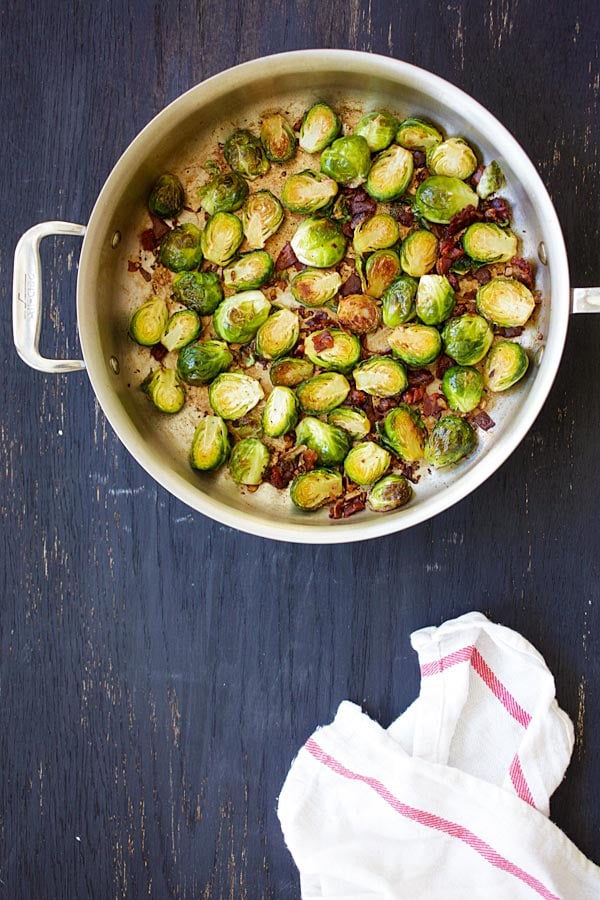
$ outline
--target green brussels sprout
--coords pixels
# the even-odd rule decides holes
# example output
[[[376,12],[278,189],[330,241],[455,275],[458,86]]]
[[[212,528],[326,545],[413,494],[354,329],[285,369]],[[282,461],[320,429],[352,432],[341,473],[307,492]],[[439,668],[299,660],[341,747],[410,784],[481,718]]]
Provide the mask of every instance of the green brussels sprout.
[[[451,409],[459,412],[466,413],[470,412],[476,408],[480,402],[483,393],[484,383],[481,373],[476,369],[470,366],[453,366],[444,373],[441,387]]]
[[[374,252],[368,258],[364,267],[364,273],[365,289],[368,295],[377,299],[381,298],[385,292],[401,272],[401,266],[398,254],[393,249],[383,249]]]
[[[320,161],[321,171],[335,180],[339,184],[354,188],[366,181],[371,164],[371,156],[367,141],[359,135],[349,135],[337,139],[323,151]]]
[[[209,402],[214,412],[226,420],[235,420],[244,416],[257,405],[264,396],[264,391],[259,381],[242,373],[232,372],[227,372],[217,376],[209,388]]]
[[[397,221],[387,213],[378,213],[359,223],[354,231],[353,242],[354,251],[358,254],[363,255],[379,249],[386,249],[397,243],[400,237],[400,231]]]
[[[400,254],[400,261],[403,271],[413,277],[417,278],[425,275],[433,269],[436,264],[438,243],[437,239],[432,232],[425,230],[417,230],[406,237],[402,243]]]
[[[213,471],[222,465],[229,455],[230,445],[228,431],[225,423],[219,416],[207,415],[200,422],[196,428],[193,436],[190,453],[190,463],[193,469],[204,471]]]
[[[266,321],[271,309],[271,304],[260,290],[249,290],[226,298],[216,309],[213,318],[213,326],[216,333],[222,339],[231,343],[245,344],[252,340],[261,325]]]
[[[160,297],[152,297],[137,308],[132,315],[129,326],[129,334],[135,342],[143,346],[151,346],[159,344],[169,318],[167,303]]]
[[[436,423],[429,437],[425,447],[425,459],[428,464],[437,468],[446,466],[456,462],[468,455],[474,450],[477,442],[477,436],[472,426],[463,418],[451,414],[443,417]]]
[[[423,458],[428,432],[418,411],[405,404],[402,404],[388,412],[381,429],[383,441],[391,448],[394,453],[406,462],[415,462]]]
[[[151,213],[161,218],[172,218],[178,215],[183,208],[184,202],[184,189],[182,183],[176,175],[167,173],[160,176],[154,184],[148,199],[148,206]]]
[[[218,340],[209,340],[188,345],[179,351],[177,362],[177,370],[181,378],[187,383],[193,385],[202,385],[207,384],[214,380],[218,375],[227,370],[233,361],[233,357],[226,343]]]
[[[141,388],[149,397],[160,412],[174,414],[181,410],[185,402],[185,390],[175,370],[161,367],[148,375],[142,383]]]
[[[457,178],[445,176],[433,176],[423,181],[417,189],[415,197],[414,210],[417,215],[433,223],[448,224],[454,215],[460,212],[468,206],[478,207],[479,199],[476,193],[463,181]]]
[[[299,261],[307,265],[319,268],[326,268],[335,266],[344,258],[347,242],[342,230],[341,225],[326,218],[312,217],[305,220],[300,224],[290,242],[293,250]]]
[[[342,281],[338,272],[307,268],[296,273],[292,278],[289,284],[292,294],[297,302],[309,307],[316,307],[321,306],[334,298],[341,286]]]
[[[430,124],[417,118],[408,118],[400,124],[396,133],[396,142],[401,146],[407,149],[412,150],[426,151],[443,141],[443,137],[439,130]]]
[[[267,157],[270,161],[280,163],[288,161],[296,154],[296,138],[293,130],[282,114],[274,114],[264,118],[261,126],[260,139]]]
[[[296,392],[302,411],[312,415],[319,415],[330,412],[342,404],[350,392],[350,385],[343,374],[335,372],[327,372],[308,378],[299,385]]]
[[[498,163],[493,160],[485,167],[476,189],[478,196],[482,199],[486,199],[503,187],[505,183],[505,178]]]
[[[357,390],[379,398],[396,396],[404,391],[408,384],[408,380],[406,370],[403,364],[391,358],[383,356],[373,356],[358,365],[352,373]]]
[[[324,422],[317,418],[310,416],[305,416],[298,424],[296,428],[296,441],[297,445],[303,444],[318,454],[318,462],[324,465],[337,465],[343,461],[351,446],[351,441],[347,432],[342,429]]]
[[[414,163],[412,153],[399,145],[393,145],[376,157],[368,173],[366,184],[367,193],[377,200],[385,202],[397,199],[405,193],[411,182],[414,169]]]
[[[337,136],[341,129],[340,119],[331,107],[324,103],[317,103],[306,112],[302,120],[299,139],[299,145],[304,151],[311,154],[323,151]]]
[[[189,344],[197,338],[200,333],[202,326],[201,320],[197,313],[190,309],[184,309],[176,312],[170,316],[162,336],[161,341],[162,345],[169,351],[179,350]]]
[[[465,314],[449,320],[442,331],[445,353],[461,366],[473,366],[483,358],[490,348],[493,338],[493,330],[487,321],[480,316],[473,314]]]
[[[416,311],[419,319],[428,325],[440,324],[450,316],[455,306],[455,293],[447,277],[442,275],[431,274],[422,276],[419,281],[416,298]]]
[[[297,314],[286,308],[281,308],[267,318],[265,322],[260,326],[256,334],[256,351],[261,358],[271,360],[284,356],[292,350],[298,340],[300,329],[300,322]]]
[[[270,378],[273,385],[276,386],[296,387],[304,381],[312,376],[314,372],[314,365],[309,361],[302,358],[286,357],[275,361],[270,368]]]
[[[507,390],[519,381],[525,374],[529,365],[529,360],[526,352],[522,346],[512,341],[503,340],[494,345],[485,361],[483,375],[486,387],[493,392],[501,392]]]
[[[312,214],[326,207],[336,195],[338,191],[338,185],[334,180],[320,173],[308,169],[289,176],[284,183],[281,192],[281,201],[286,208],[295,213],[306,214]]]
[[[201,231],[192,223],[185,223],[170,230],[163,238],[160,245],[159,254],[160,263],[173,272],[187,271],[198,268],[203,260],[203,253],[201,243]]]
[[[428,149],[426,157],[427,166],[434,175],[439,175],[458,178],[464,180],[470,177],[475,171],[477,167],[477,159],[471,147],[461,138],[451,138]]]
[[[535,308],[535,300],[531,291],[522,283],[514,279],[498,277],[492,279],[478,289],[476,297],[476,304],[478,312],[488,320],[502,327],[517,327],[525,325]]]
[[[476,222],[467,228],[462,238],[463,248],[470,258],[477,262],[489,264],[493,263],[506,262],[516,255],[518,247],[518,240],[515,234],[508,229],[504,229],[497,225],[492,223]]]
[[[395,327],[393,331],[388,337],[388,341],[394,355],[408,365],[415,367],[425,366],[433,362],[441,352],[442,342],[439,331],[434,327],[418,324],[406,324]]]
[[[365,441],[354,446],[347,454],[344,461],[344,470],[348,478],[356,484],[363,485],[374,484],[383,476],[389,467],[391,460],[390,453],[378,444],[371,441]]]
[[[284,219],[283,207],[277,197],[267,190],[262,190],[250,195],[244,203],[241,214],[244,234],[251,249],[262,249],[269,238],[277,232]]]
[[[372,511],[377,512],[386,512],[394,510],[403,506],[411,499],[413,492],[411,485],[403,475],[391,474],[379,480],[373,487],[367,499],[367,504]]]
[[[407,275],[401,275],[393,280],[382,295],[382,313],[383,321],[386,326],[394,328],[409,321],[416,316],[415,301],[418,283],[415,279]]]
[[[299,409],[297,397],[291,388],[284,386],[276,386],[269,395],[262,412],[261,421],[263,432],[270,437],[280,437],[293,429],[298,421]]]
[[[358,362],[360,358],[361,348],[360,342],[356,336],[341,330],[332,328],[310,333],[305,340],[305,355],[315,364],[326,370],[332,370],[344,373],[349,372]]]
[[[219,212],[233,212],[242,206],[248,194],[248,185],[244,178],[234,172],[218,174],[202,187],[199,193],[200,205],[210,217]]]
[[[379,324],[380,316],[378,306],[370,296],[363,294],[350,294],[341,298],[338,305],[337,312],[339,323],[345,328],[357,334],[363,334],[376,329]]]
[[[367,436],[371,430],[371,423],[366,413],[360,409],[348,407],[340,407],[333,410],[328,414],[327,419],[328,423],[344,430],[354,439],[358,440]]]
[[[194,272],[182,272],[175,277],[172,284],[173,298],[180,303],[202,316],[212,314],[223,299],[223,288],[219,276],[214,272]]]
[[[244,238],[242,223],[238,217],[231,213],[223,212],[218,212],[209,219],[201,236],[201,246],[205,259],[219,266],[226,266],[234,257]]]
[[[393,142],[398,126],[398,122],[396,118],[390,114],[384,111],[375,111],[363,115],[359,120],[353,132],[365,138],[371,152],[378,152],[387,148]]]
[[[290,485],[290,497],[295,506],[305,511],[313,511],[340,497],[343,492],[343,485],[341,473],[321,468],[317,468],[310,471],[296,476]]]
[[[238,484],[255,486],[261,484],[270,460],[270,453],[267,447],[257,438],[244,438],[234,446],[229,459],[229,471],[234,481]]]
[[[269,170],[270,165],[259,139],[250,132],[243,129],[235,132],[225,141],[223,152],[226,160],[230,167],[235,173],[251,180],[266,174]]]
[[[258,288],[270,279],[274,270],[274,264],[270,255],[265,250],[256,250],[242,255],[238,260],[223,269],[223,281],[226,286],[238,292]]]

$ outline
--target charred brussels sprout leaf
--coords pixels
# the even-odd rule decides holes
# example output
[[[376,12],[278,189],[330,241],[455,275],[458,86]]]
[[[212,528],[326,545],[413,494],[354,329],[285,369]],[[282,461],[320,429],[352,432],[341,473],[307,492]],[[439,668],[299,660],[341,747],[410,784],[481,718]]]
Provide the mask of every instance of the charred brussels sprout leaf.
[[[491,161],[484,169],[476,190],[479,197],[485,200],[503,187],[505,183],[505,179],[499,164],[495,161]]]
[[[433,269],[436,263],[438,242],[434,234],[426,230],[417,230],[406,237],[402,243],[400,254],[400,261],[403,271],[413,277],[418,278],[425,275]]]
[[[227,370],[233,361],[233,357],[226,343],[216,340],[203,341],[186,346],[179,351],[177,362],[177,369],[180,376],[186,383],[193,385],[201,385],[210,383],[218,375]]]
[[[412,496],[412,487],[408,481],[403,475],[391,474],[379,480],[373,487],[366,502],[370,509],[375,512],[386,512],[394,510],[408,503]]]
[[[323,151],[337,136],[341,129],[340,119],[331,107],[324,103],[317,103],[310,108],[304,116],[300,130],[299,145],[304,151],[311,154]]]
[[[382,439],[393,451],[397,455],[407,462],[413,462],[423,459],[426,439],[428,435],[427,430],[418,412],[406,404],[402,404],[390,411],[383,422]]]
[[[442,390],[448,402],[449,407],[453,410],[464,413],[470,412],[476,408],[481,401],[484,385],[483,377],[478,370],[470,366],[453,366],[445,372],[442,381]]]
[[[349,479],[355,483],[361,485],[374,484],[383,476],[389,467],[391,460],[390,453],[379,445],[371,441],[366,441],[355,445],[348,453],[344,461],[344,470]]]
[[[170,230],[164,237],[161,242],[159,253],[160,262],[167,268],[174,272],[186,271],[198,268],[204,259],[201,244],[201,231],[192,223],[185,223]]]
[[[398,223],[392,216],[386,213],[378,213],[358,224],[354,232],[353,245],[356,253],[362,255],[366,254],[379,249],[385,249],[393,246],[399,240],[400,234]]]
[[[258,288],[270,279],[274,270],[274,264],[270,255],[265,250],[256,250],[242,255],[238,260],[223,269],[223,281],[226,286],[238,292]]]
[[[525,325],[535,308],[535,300],[531,291],[522,283],[514,279],[500,277],[492,279],[478,289],[476,297],[477,311],[489,321],[503,327],[517,327]]]
[[[359,334],[363,334],[373,330],[379,325],[379,310],[377,305],[371,297],[364,294],[350,294],[340,299],[337,311],[339,323],[350,331]]]
[[[318,268],[326,268],[334,266],[342,260],[345,254],[347,241],[338,223],[326,218],[311,217],[302,222],[297,229],[291,241],[291,246],[298,260],[306,265]]]
[[[290,497],[295,506],[305,511],[313,511],[340,497],[343,492],[343,485],[341,473],[322,468],[317,468],[295,477],[290,487]]]
[[[314,366],[310,361],[300,358],[291,357],[279,359],[273,363],[270,369],[270,378],[273,385],[278,386],[295,387],[299,385],[307,379],[310,379],[314,372]]]
[[[262,358],[270,360],[284,356],[292,350],[299,338],[300,325],[298,315],[285,307],[278,310],[270,316],[266,320],[259,328],[256,335],[256,351]]]
[[[178,215],[183,208],[184,202],[184,189],[182,184],[178,177],[173,174],[167,173],[160,176],[155,183],[149,196],[148,201],[149,210],[155,215],[161,218],[172,218]]]
[[[168,321],[169,316],[167,304],[162,298],[152,297],[135,310],[130,320],[129,333],[132,339],[137,343],[143,346],[152,346],[159,343]]]
[[[457,178],[445,176],[432,176],[421,183],[416,192],[414,208],[417,215],[431,222],[441,224],[448,224],[454,215],[460,212],[468,206],[478,207],[479,199],[476,193],[463,181]]]
[[[480,316],[472,314],[465,314],[447,321],[442,333],[443,342],[446,354],[462,366],[472,366],[479,362],[487,354],[493,339],[493,331],[488,322]]]
[[[382,295],[382,309],[383,321],[386,326],[394,328],[409,321],[415,317],[416,313],[415,304],[418,283],[413,277],[402,275],[393,280]]]
[[[482,263],[493,263],[506,262],[516,255],[518,247],[518,241],[516,236],[511,230],[502,228],[492,223],[477,222],[468,227],[464,233],[462,241],[464,250],[472,260]]]
[[[270,165],[259,139],[247,130],[238,130],[228,137],[224,145],[223,152],[229,166],[236,174],[252,180],[267,173]]]
[[[370,254],[364,266],[364,272],[365,288],[368,295],[377,299],[381,298],[390,285],[401,274],[401,267],[398,254],[393,249],[382,249]]]
[[[410,150],[428,151],[427,150],[443,141],[443,137],[439,130],[430,124],[422,120],[415,118],[407,118],[399,126],[396,135],[396,142],[401,146]]]
[[[409,151],[398,145],[393,145],[379,155],[375,160],[368,173],[366,184],[366,191],[375,199],[384,202],[394,200],[402,196],[410,185],[414,168],[413,156]]]
[[[218,212],[208,220],[201,237],[201,247],[206,259],[219,266],[226,266],[233,258],[242,242],[244,237],[242,224],[239,218],[232,213]]]
[[[363,362],[353,370],[353,376],[357,390],[379,398],[395,396],[405,390],[408,384],[407,374],[404,366],[399,362],[386,356],[374,356]]]
[[[271,309],[271,304],[260,290],[242,292],[225,299],[216,309],[213,318],[213,326],[215,331],[220,338],[231,343],[245,344],[252,340],[261,325],[266,321]]]
[[[172,369],[160,368],[148,376],[141,385],[142,389],[149,397],[160,412],[171,414],[179,412],[185,403],[185,390],[176,372]]]
[[[318,454],[318,462],[324,465],[337,465],[343,461],[350,448],[350,439],[346,431],[342,429],[324,422],[317,418],[305,416],[296,427],[296,443],[305,445]]]
[[[172,351],[178,350],[188,345],[197,338],[201,330],[202,325],[201,320],[197,313],[190,309],[176,311],[169,319],[161,339],[161,343],[167,350]]]
[[[313,377],[309,377],[297,387],[297,397],[303,412],[313,415],[319,415],[330,412],[342,404],[350,392],[350,386],[346,378],[341,373],[333,372],[325,372]]]
[[[234,172],[218,174],[199,191],[200,205],[210,217],[218,212],[232,212],[240,208],[248,195],[248,186],[246,181],[239,175]]]
[[[255,379],[241,373],[232,372],[219,375],[211,384],[209,388],[209,401],[214,412],[225,420],[232,420],[239,419],[255,407],[264,398],[264,392],[259,382]]]
[[[433,362],[441,352],[442,344],[440,334],[436,328],[430,326],[417,324],[398,325],[388,337],[388,341],[394,355],[408,365],[415,367],[425,366]]]
[[[293,212],[303,214],[312,214],[326,207],[336,195],[338,191],[338,185],[334,180],[318,172],[309,169],[289,176],[284,183],[281,192],[281,200],[284,206]]]
[[[525,374],[528,368],[529,362],[527,354],[523,347],[516,343],[504,340],[499,342],[493,346],[484,364],[484,378],[486,387],[493,392],[501,392],[507,390],[519,381]]]
[[[299,410],[297,397],[291,388],[283,386],[276,386],[267,398],[261,417],[262,430],[268,437],[280,437],[293,429],[298,419]]]
[[[305,340],[305,355],[315,364],[326,370],[332,370],[345,373],[350,371],[359,361],[361,349],[359,339],[354,335],[341,330],[332,328],[310,333]]]
[[[270,460],[270,453],[266,446],[257,438],[246,438],[241,440],[234,446],[229,459],[229,468],[232,478],[237,484],[250,485],[260,485]]]
[[[367,141],[359,135],[350,135],[339,138],[323,151],[320,161],[321,171],[333,179],[339,184],[354,188],[363,183],[367,178],[371,164],[370,150]]]
[[[419,281],[416,299],[416,311],[418,316],[425,324],[430,325],[440,324],[450,316],[455,306],[455,293],[447,277],[440,275],[423,275]]]
[[[290,289],[297,302],[309,307],[316,307],[321,306],[334,298],[341,286],[341,277],[337,271],[326,271],[318,269],[306,269],[295,274],[290,281]]]
[[[203,418],[195,429],[190,452],[190,463],[193,468],[200,471],[211,471],[216,469],[224,463],[228,456],[230,447],[229,436],[225,423],[219,416],[209,415]]]
[[[182,272],[174,278],[172,286],[174,299],[185,306],[202,316],[212,314],[223,299],[223,290],[219,276],[213,272]]]
[[[476,446],[477,438],[474,429],[466,420],[454,415],[446,415],[438,421],[430,435],[425,448],[425,459],[427,463],[437,468],[446,466],[456,462],[470,454]]]
[[[475,171],[477,167],[477,159],[472,149],[467,142],[460,138],[451,138],[430,148],[427,152],[427,165],[430,171],[435,175],[454,177],[464,180],[470,177]]]
[[[384,111],[375,111],[366,114],[360,118],[353,132],[365,138],[371,152],[378,152],[387,148],[393,142],[398,126],[398,122],[396,118],[390,114]]]
[[[367,436],[371,430],[371,424],[367,415],[363,410],[349,407],[340,407],[331,411],[328,415],[327,419],[328,423],[337,427],[341,428],[349,434],[352,439],[360,439]]]
[[[249,245],[253,249],[261,249],[272,235],[276,233],[283,221],[284,217],[283,207],[277,198],[268,190],[262,190],[250,195],[244,204],[242,210],[242,222],[244,234]]]
[[[296,138],[291,126],[280,113],[264,117],[261,128],[260,137],[266,156],[270,161],[280,163],[290,160],[296,153]]]

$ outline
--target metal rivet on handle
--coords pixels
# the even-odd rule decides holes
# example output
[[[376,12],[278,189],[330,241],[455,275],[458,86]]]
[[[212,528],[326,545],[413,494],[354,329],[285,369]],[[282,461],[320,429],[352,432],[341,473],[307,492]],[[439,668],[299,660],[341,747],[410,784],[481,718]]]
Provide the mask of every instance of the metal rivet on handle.
[[[120,365],[118,360],[115,356],[111,356],[109,362],[110,366],[114,373],[118,375],[120,372]]]
[[[113,235],[111,243],[112,248],[115,249],[119,244],[121,240],[121,235],[120,231],[117,230]]]
[[[547,265],[548,262],[545,244],[542,240],[538,246],[538,257],[540,261],[543,265]]]

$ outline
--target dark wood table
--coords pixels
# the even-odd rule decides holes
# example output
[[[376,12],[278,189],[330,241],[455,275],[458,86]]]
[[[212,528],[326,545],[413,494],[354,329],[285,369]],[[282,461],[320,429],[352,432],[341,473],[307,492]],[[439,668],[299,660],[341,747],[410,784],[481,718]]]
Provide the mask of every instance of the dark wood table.
[[[600,665],[598,651],[600,620],[600,396],[595,379],[600,343],[600,316],[573,319],[560,372],[539,420],[510,460],[479,490],[436,519],[404,533],[362,544],[313,547],[271,543],[233,531],[190,511],[154,483],[128,454],[104,419],[85,374],[51,377],[29,371],[12,350],[10,317],[12,254],[18,236],[35,222],[55,218],[84,222],[111,167],[135,135],[162,107],[190,86],[234,63],[279,50],[321,46],[348,47],[388,54],[432,70],[468,91],[501,119],[523,145],[548,185],[563,224],[575,285],[600,284],[598,134],[600,83],[597,6],[594,2],[376,3],[353,1],[256,3],[122,0],[96,3],[35,0],[0,5],[0,77],[2,203],[0,256],[3,386],[0,396],[0,525],[2,560],[0,637],[0,897],[53,900],[93,898],[298,898],[298,877],[275,816],[277,797],[291,759],[317,724],[329,721],[342,698],[354,699],[385,725],[418,693],[418,666],[408,643],[411,630],[476,609],[523,633],[541,650],[556,678],[558,699],[576,724],[576,747],[566,779],[554,797],[551,815],[585,853],[600,862]],[[42,346],[50,356],[78,355],[74,299],[79,242],[56,238],[43,248],[48,306]]]

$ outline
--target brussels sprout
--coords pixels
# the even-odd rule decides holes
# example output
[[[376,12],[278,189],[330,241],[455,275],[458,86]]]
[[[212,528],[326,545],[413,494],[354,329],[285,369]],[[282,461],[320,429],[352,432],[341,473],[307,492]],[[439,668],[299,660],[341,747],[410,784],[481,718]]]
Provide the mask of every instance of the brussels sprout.
[[[219,416],[208,415],[203,418],[195,429],[190,452],[190,463],[193,469],[204,471],[212,471],[223,464],[229,454],[230,445],[228,432],[225,423]]]
[[[182,272],[175,277],[172,284],[173,298],[177,301],[200,315],[211,315],[223,299],[223,290],[220,278],[215,272],[195,272]]]
[[[239,175],[233,172],[219,174],[202,187],[199,193],[200,205],[210,217],[219,212],[232,212],[240,208],[248,195],[248,186],[246,181]]]
[[[296,427],[296,443],[305,445],[318,454],[318,462],[325,465],[336,465],[343,461],[351,446],[351,441],[347,432],[342,429],[324,422],[317,418],[310,416],[305,416]]]
[[[292,278],[289,285],[292,293],[297,302],[309,307],[316,307],[321,306],[335,297],[342,283],[339,273],[335,271],[327,271],[309,268],[296,273]]]
[[[174,272],[186,271],[194,269],[201,265],[203,258],[201,243],[201,232],[193,223],[185,223],[170,230],[163,238],[160,245],[159,256],[160,262],[167,268]]]
[[[363,334],[373,330],[378,326],[380,317],[378,306],[372,298],[364,294],[350,294],[340,299],[337,310],[338,319],[340,324],[354,333]]]
[[[402,475],[391,474],[379,480],[373,487],[366,502],[370,509],[376,512],[386,512],[394,510],[404,505],[411,499],[413,491],[411,486],[407,479]]]
[[[463,181],[457,178],[445,176],[432,176],[421,183],[416,191],[414,209],[417,215],[433,223],[448,224],[454,215],[469,206],[477,207],[479,202],[477,194]]]
[[[265,250],[256,250],[242,255],[238,260],[223,269],[223,281],[226,286],[238,292],[258,288],[270,279],[274,270],[274,264],[270,255]]]
[[[259,328],[256,334],[256,351],[262,358],[270,360],[285,356],[295,345],[298,339],[300,330],[300,322],[297,314],[286,308],[281,308],[270,316],[266,320]]]
[[[341,473],[321,468],[317,468],[306,473],[296,476],[290,485],[290,497],[295,506],[306,511],[313,511],[340,497],[343,492],[343,485]]]
[[[427,152],[427,166],[433,174],[458,178],[464,180],[470,177],[475,171],[477,167],[477,159],[472,149],[467,142],[460,138],[451,138],[430,148]]]
[[[209,401],[213,411],[224,419],[229,420],[239,419],[255,407],[264,398],[264,392],[260,383],[255,379],[242,373],[228,372],[218,375],[209,387]]]
[[[265,154],[260,140],[250,132],[242,129],[235,132],[225,141],[223,152],[229,166],[235,173],[251,180],[266,174],[271,166]]]
[[[290,387],[296,387],[304,381],[312,376],[314,372],[314,366],[310,361],[300,358],[286,358],[275,360],[270,369],[270,377],[272,384],[276,386],[280,385]]]
[[[453,366],[444,373],[441,387],[451,409],[465,413],[470,412],[476,408],[481,400],[484,384],[483,378],[480,372],[471,366]]]
[[[163,413],[174,414],[181,410],[185,402],[185,390],[175,370],[166,368],[160,368],[148,375],[142,383],[141,388],[150,398],[157,409]]]
[[[477,262],[488,263],[506,262],[516,255],[518,247],[518,240],[515,234],[508,229],[504,229],[493,223],[476,222],[467,228],[462,238],[463,248],[469,257]]]
[[[360,358],[361,347],[358,338],[354,335],[341,330],[332,328],[310,333],[305,340],[305,355],[315,364],[326,370],[332,370],[345,373],[351,370],[358,362]]]
[[[354,369],[353,376],[357,390],[363,391],[369,395],[381,398],[395,396],[405,390],[408,384],[407,373],[402,363],[386,356],[372,356]]]
[[[486,387],[493,392],[501,392],[507,390],[519,381],[525,374],[529,365],[529,360],[526,352],[523,347],[515,342],[505,340],[497,343],[492,347],[484,365],[484,377]]]
[[[428,123],[416,118],[408,118],[401,123],[396,134],[396,142],[403,147],[412,150],[426,151],[432,147],[442,142],[443,138],[442,134],[433,126]]]
[[[478,196],[483,199],[486,199],[505,185],[505,179],[499,164],[495,161],[491,161],[484,169],[476,189]]]
[[[413,277],[402,275],[393,280],[382,295],[382,309],[383,321],[385,325],[392,328],[405,323],[414,318],[416,314],[415,301],[418,283]]]
[[[387,213],[378,213],[360,222],[355,229],[353,239],[353,247],[357,254],[363,255],[375,250],[388,248],[394,245],[400,239],[400,231],[397,221]]]
[[[264,118],[261,127],[260,137],[266,156],[270,161],[279,163],[289,161],[296,153],[296,138],[294,132],[289,124],[281,114],[274,114]]]
[[[159,343],[168,321],[169,316],[167,304],[162,298],[152,297],[135,310],[130,320],[129,333],[132,339],[137,343],[143,346],[152,346]]]
[[[406,237],[402,243],[400,254],[400,262],[403,270],[409,275],[417,278],[425,275],[433,269],[436,263],[438,242],[434,234],[426,230],[417,230]]]
[[[245,344],[252,340],[259,328],[266,320],[271,309],[271,304],[260,290],[250,290],[226,298],[216,309],[213,318],[213,326],[215,331],[220,338],[231,343]]]
[[[449,320],[442,331],[445,353],[462,366],[473,366],[484,357],[490,348],[493,338],[493,331],[488,322],[480,316],[473,314],[465,314]]]
[[[455,293],[447,277],[442,275],[431,274],[422,276],[419,281],[416,299],[416,311],[419,318],[427,325],[439,324],[450,316],[455,306]]]
[[[283,207],[277,198],[269,190],[261,190],[249,196],[243,206],[241,215],[244,234],[251,249],[262,249],[269,238],[276,233],[283,221],[284,217]]]
[[[427,365],[433,362],[441,352],[442,344],[440,334],[436,328],[425,325],[415,324],[407,324],[395,327],[393,331],[388,337],[388,341],[394,355],[410,366],[419,367]]]
[[[365,138],[371,152],[378,152],[387,148],[393,142],[398,126],[398,122],[396,118],[390,114],[384,111],[375,111],[363,115],[358,122],[353,132]]]
[[[201,330],[202,325],[201,320],[197,313],[190,309],[186,309],[175,312],[169,319],[161,338],[161,343],[167,350],[172,351],[178,350],[189,344],[197,338]]]
[[[306,112],[303,118],[300,131],[299,144],[304,151],[311,154],[323,151],[337,136],[341,129],[341,122],[335,111],[325,103],[317,103]]]
[[[517,327],[525,325],[535,308],[535,300],[531,291],[522,283],[514,279],[498,277],[492,279],[478,289],[476,297],[476,304],[478,312],[488,320],[502,327]]]
[[[233,361],[233,357],[226,343],[216,340],[209,340],[202,342],[197,342],[181,349],[178,355],[177,364],[177,369],[180,376],[187,383],[193,385],[201,385],[210,383],[218,375],[227,370]]]
[[[250,485],[258,485],[262,482],[265,471],[269,464],[270,458],[270,453],[266,446],[257,438],[246,438],[241,440],[234,446],[229,459],[229,470],[233,479],[237,484]]]
[[[290,387],[276,386],[268,397],[262,412],[261,421],[263,432],[270,437],[279,437],[293,429],[298,419],[299,410],[297,397]]]
[[[283,185],[281,193],[281,200],[285,207],[293,212],[303,214],[312,214],[327,206],[336,195],[338,191],[338,185],[333,179],[312,170],[308,169],[288,177]]]
[[[234,257],[244,238],[242,223],[238,217],[231,213],[223,212],[218,212],[209,219],[201,236],[201,243],[202,251],[206,259],[219,266],[226,266]]]
[[[364,273],[365,289],[368,295],[377,299],[381,298],[392,283],[401,273],[401,267],[398,254],[393,249],[383,249],[374,252],[368,258],[364,267]]]
[[[340,184],[354,188],[363,183],[367,178],[371,164],[370,150],[367,141],[359,135],[350,135],[337,139],[323,151],[320,161],[320,170]]]
[[[182,210],[184,203],[184,189],[182,183],[176,175],[167,173],[160,176],[155,183],[148,199],[148,206],[150,211],[155,215],[161,218],[172,218],[178,215]]]
[[[325,372],[304,381],[297,388],[297,397],[303,412],[314,415],[319,415],[330,412],[343,403],[350,391],[350,386],[346,378],[341,373],[333,372]]]
[[[339,407],[329,413],[327,419],[328,423],[343,429],[354,439],[361,439],[370,433],[371,429],[371,423],[367,415],[363,410],[349,407]]]
[[[312,217],[305,220],[300,224],[291,240],[291,246],[298,260],[306,265],[322,268],[333,267],[344,258],[347,242],[340,225],[327,218]]]
[[[471,453],[475,447],[477,442],[476,433],[470,424],[464,419],[454,415],[446,415],[436,423],[425,446],[425,459],[427,463],[437,468],[454,463]]]
[[[377,200],[385,202],[397,199],[405,193],[410,184],[414,168],[413,156],[409,151],[398,145],[393,145],[377,156],[368,173],[366,184],[366,191]]]
[[[407,462],[414,462],[423,458],[428,432],[418,412],[406,404],[402,404],[388,412],[384,421],[382,431],[382,439],[392,449],[394,453]]]
[[[354,446],[348,453],[344,461],[344,469],[347,476],[352,482],[361,485],[373,484],[381,478],[389,467],[391,460],[390,453],[378,444],[370,441],[365,441]]]

